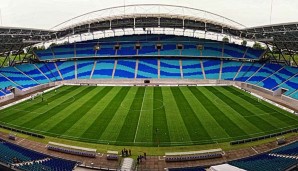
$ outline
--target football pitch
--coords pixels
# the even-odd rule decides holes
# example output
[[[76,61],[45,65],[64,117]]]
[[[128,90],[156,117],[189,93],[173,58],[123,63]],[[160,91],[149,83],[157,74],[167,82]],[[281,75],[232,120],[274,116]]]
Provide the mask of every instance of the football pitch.
[[[46,93],[41,97],[30,100],[0,111],[0,124],[49,136],[87,142],[117,145],[158,146],[170,146],[203,144],[227,142],[265,135],[295,128],[298,126],[298,117],[259,99],[241,90],[230,86],[212,87],[124,87],[113,87],[109,86],[103,87],[81,86],[63,86],[56,90]]]

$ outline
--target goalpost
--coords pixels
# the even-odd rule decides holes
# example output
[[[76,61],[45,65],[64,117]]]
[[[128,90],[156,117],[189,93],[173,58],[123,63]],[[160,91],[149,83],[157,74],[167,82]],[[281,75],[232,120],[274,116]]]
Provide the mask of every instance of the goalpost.
[[[42,97],[43,96],[43,92],[38,92],[35,94],[31,95],[31,100],[33,100],[38,97]]]

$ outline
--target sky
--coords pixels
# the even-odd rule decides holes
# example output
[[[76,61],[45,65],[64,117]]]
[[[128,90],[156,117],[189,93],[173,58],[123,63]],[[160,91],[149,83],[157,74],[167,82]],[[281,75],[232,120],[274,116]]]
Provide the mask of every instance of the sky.
[[[0,21],[2,26],[21,27],[44,29],[49,29],[58,24],[69,19],[88,12],[105,8],[122,5],[139,4],[165,4],[186,6],[204,10],[221,15],[236,21],[248,27],[250,27],[270,24],[271,4],[272,2],[272,11],[271,24],[293,22],[298,22],[298,0],[0,0],[0,10],[1,14]]]

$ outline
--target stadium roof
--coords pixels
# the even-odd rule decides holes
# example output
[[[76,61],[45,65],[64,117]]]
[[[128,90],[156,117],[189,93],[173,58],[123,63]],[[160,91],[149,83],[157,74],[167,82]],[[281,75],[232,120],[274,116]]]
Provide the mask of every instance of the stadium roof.
[[[123,30],[127,28],[133,29],[138,28],[170,28],[186,30],[199,30],[205,32],[211,32],[235,36],[261,42],[275,46],[279,49],[286,50],[290,52],[298,52],[298,23],[287,23],[262,26],[247,28],[243,25],[237,22],[222,16],[203,10],[181,6],[154,4],[147,4],[145,5],[136,5],[120,6],[93,11],[73,18],[55,26],[55,27],[50,30],[33,29],[27,28],[4,27],[0,27],[0,34],[1,38],[0,43],[0,54],[6,52],[17,51],[25,47],[41,42],[57,39],[88,33],[94,34],[94,32],[121,29]]]
[[[27,28],[7,27],[0,27],[0,51],[1,57],[4,53],[9,52],[16,52],[21,50],[25,47],[45,41],[50,39],[51,34],[55,33],[53,32],[55,31],[37,29]]]
[[[296,23],[286,23],[270,25],[261,26],[249,28],[244,29],[243,31],[245,35],[246,38],[253,39],[276,46],[277,48],[292,51],[298,52],[298,22],[294,22]]]

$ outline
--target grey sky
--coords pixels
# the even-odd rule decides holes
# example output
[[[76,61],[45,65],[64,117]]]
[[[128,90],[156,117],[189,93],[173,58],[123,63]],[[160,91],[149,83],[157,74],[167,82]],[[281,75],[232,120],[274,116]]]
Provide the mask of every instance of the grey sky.
[[[28,27],[33,28],[48,29],[66,20],[84,13],[109,7],[124,5],[124,0],[0,0],[0,6],[2,17],[2,26]],[[162,4],[181,5],[206,10],[226,17],[241,23],[247,26],[251,26],[266,25],[270,23],[270,18],[271,0],[125,0],[126,5],[131,4]],[[272,24],[277,23],[298,22],[298,0],[273,0]]]

